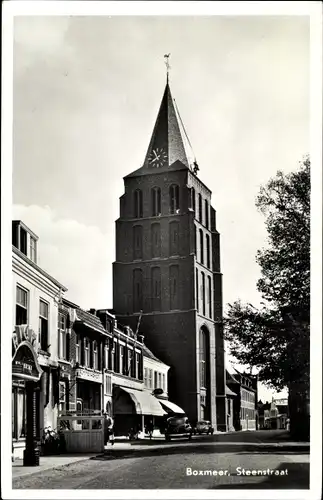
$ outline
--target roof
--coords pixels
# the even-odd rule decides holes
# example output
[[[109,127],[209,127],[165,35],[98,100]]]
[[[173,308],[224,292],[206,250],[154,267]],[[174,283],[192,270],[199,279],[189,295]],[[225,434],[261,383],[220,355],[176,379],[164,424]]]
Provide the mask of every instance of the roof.
[[[135,177],[148,174],[178,170],[185,170],[192,169],[195,160],[194,155],[177,108],[175,101],[172,96],[168,81],[167,81],[157,118],[149,145],[143,166],[125,177]]]
[[[143,345],[143,355],[148,358],[152,359],[161,363],[165,364],[153,354],[151,350],[144,344]]]
[[[99,318],[96,316],[79,308],[80,309],[76,309],[77,318],[76,321],[80,321],[81,322],[87,326],[101,333],[106,334],[107,334],[107,332],[104,328]]]

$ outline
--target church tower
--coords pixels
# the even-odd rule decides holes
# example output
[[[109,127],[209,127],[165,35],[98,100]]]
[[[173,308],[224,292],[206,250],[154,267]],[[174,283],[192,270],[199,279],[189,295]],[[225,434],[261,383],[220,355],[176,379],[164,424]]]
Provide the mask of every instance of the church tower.
[[[217,430],[226,430],[226,392],[222,319],[222,275],[220,269],[220,240],[216,225],[216,213],[211,204],[211,191],[197,176],[198,167],[191,150],[189,141],[173,98],[167,77],[167,82],[154,129],[143,165],[124,178],[125,191],[120,200],[120,216],[116,222],[116,260],[113,265],[113,307],[119,322],[130,325],[135,332],[140,318],[140,330],[145,336],[145,341],[157,356],[170,366],[169,377],[169,399],[183,408],[191,422],[202,419],[211,420]]]

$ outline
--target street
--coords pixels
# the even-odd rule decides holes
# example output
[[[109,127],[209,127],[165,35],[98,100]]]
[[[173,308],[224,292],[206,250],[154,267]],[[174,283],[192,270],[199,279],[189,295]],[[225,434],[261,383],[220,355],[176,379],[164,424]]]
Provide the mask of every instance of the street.
[[[255,432],[227,434],[219,439],[218,435],[209,437],[205,436],[194,437],[191,442],[177,440],[169,444],[163,443],[131,447],[127,449],[109,448],[103,455],[62,467],[24,477],[13,479],[13,488],[46,489],[183,489],[187,488],[200,489],[254,489],[307,489],[309,485],[309,451],[296,446],[294,450],[287,442],[271,442],[270,438],[276,434],[259,431]]]

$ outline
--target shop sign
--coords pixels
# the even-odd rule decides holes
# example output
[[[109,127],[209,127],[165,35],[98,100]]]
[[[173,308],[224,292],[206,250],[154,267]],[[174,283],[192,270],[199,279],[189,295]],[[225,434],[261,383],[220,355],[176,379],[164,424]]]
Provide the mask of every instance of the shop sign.
[[[27,342],[23,342],[18,348],[12,361],[12,374],[22,378],[38,381],[41,377],[42,371],[38,364],[35,353],[34,353],[31,345]]]

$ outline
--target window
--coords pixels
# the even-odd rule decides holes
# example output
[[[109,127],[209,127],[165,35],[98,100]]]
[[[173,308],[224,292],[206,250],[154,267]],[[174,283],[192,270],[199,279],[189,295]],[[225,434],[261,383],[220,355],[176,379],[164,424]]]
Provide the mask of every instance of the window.
[[[204,317],[205,315],[205,275],[203,272],[201,273],[202,279],[201,289],[202,303],[202,313]]]
[[[202,197],[200,193],[198,195],[199,212],[199,222],[201,223],[203,222],[202,213]]]
[[[164,392],[166,392],[165,379],[165,374],[162,374],[162,388]]]
[[[140,354],[137,352],[135,352],[135,378],[139,379],[140,371]]]
[[[79,334],[76,334],[76,356],[75,361],[79,363],[81,363],[81,339]]]
[[[112,380],[111,376],[112,375],[106,374],[104,376],[104,392],[107,396],[108,395],[112,393]]]
[[[208,230],[209,228],[209,207],[208,202],[205,198],[205,226],[206,226]]]
[[[158,372],[155,371],[154,374],[154,388],[156,389],[158,386]]]
[[[204,264],[204,245],[203,236],[203,232],[200,228],[199,232],[200,238],[200,260],[201,264]]]
[[[30,237],[30,259],[34,262],[36,263],[36,240],[34,238]]]
[[[66,405],[66,382],[64,381],[59,381],[59,411],[62,412],[63,412],[67,410]]]
[[[152,299],[152,309],[155,311],[159,311],[161,307],[161,271],[159,267],[155,267],[151,269],[151,277]]]
[[[194,187],[192,187],[191,190],[191,207],[194,212],[195,212],[196,208],[196,196]]]
[[[175,221],[174,221],[170,223],[170,232],[169,230],[170,238],[170,246],[169,250],[170,252],[170,256],[178,255],[179,253],[179,223]]]
[[[12,389],[12,438],[17,440],[26,436],[26,393],[24,387],[13,386]]]
[[[199,310],[199,273],[197,269],[196,270],[196,308],[198,312]]]
[[[133,229],[133,251],[134,253],[133,258],[136,259],[142,259],[142,242],[143,230],[142,226],[134,226]]]
[[[143,216],[143,200],[142,191],[138,189],[134,191],[134,217],[137,218],[142,218]]]
[[[200,387],[206,387],[206,354],[207,350],[206,339],[206,333],[204,330],[200,330]]]
[[[27,255],[27,234],[26,230],[21,227],[20,228],[20,251],[26,255]]]
[[[151,238],[152,256],[153,258],[158,257],[160,257],[161,253],[161,247],[160,228],[160,224],[158,223],[153,223],[151,227]]]
[[[209,269],[211,268],[210,255],[210,238],[208,234],[206,236],[206,265]]]
[[[170,213],[172,214],[179,213],[179,186],[177,185],[171,185],[170,188]]]
[[[96,340],[94,340],[92,345],[93,349],[93,369],[97,370],[99,369],[98,362],[98,344]]]
[[[58,355],[60,359],[68,360],[68,345],[66,327],[66,318],[64,314],[60,313],[58,315]]]
[[[84,365],[88,367],[90,366],[90,343],[88,338],[85,338],[84,341]]]
[[[125,346],[121,345],[119,347],[119,373],[122,374],[124,373],[124,347]]]
[[[106,342],[104,346],[104,366],[106,369],[110,369],[109,356],[109,344]]]
[[[133,351],[132,349],[128,349],[127,369],[127,375],[132,377],[133,375]]]
[[[209,312],[208,310],[209,318],[212,318],[212,290],[211,277],[209,276],[207,277],[208,285],[208,304]]]
[[[144,386],[147,387],[148,387],[148,372],[147,368],[144,368]]]
[[[162,388],[161,373],[158,373],[158,388]]]
[[[134,269],[133,274],[133,304],[134,312],[138,312],[142,310],[143,296],[143,285],[142,270],[140,269]]]
[[[178,290],[179,282],[178,284],[179,278],[179,269],[177,265],[173,265],[171,266],[170,267],[170,299],[170,308],[171,310],[180,308],[179,307],[179,294]]]
[[[154,187],[151,192],[152,194],[152,214],[153,216],[157,216],[161,215],[161,189],[158,187]]]
[[[27,312],[28,304],[28,291],[25,290],[19,286],[17,286],[16,291],[16,318],[15,323],[16,325],[20,325],[27,324],[28,322],[28,316]]]
[[[49,320],[49,313],[48,315],[49,308],[49,304],[44,301],[40,299],[39,308],[39,331],[41,350],[45,351],[46,353],[48,350],[49,345],[48,338],[49,330],[48,326]]]
[[[148,369],[148,388],[151,389],[153,388],[153,371],[152,369]]]

